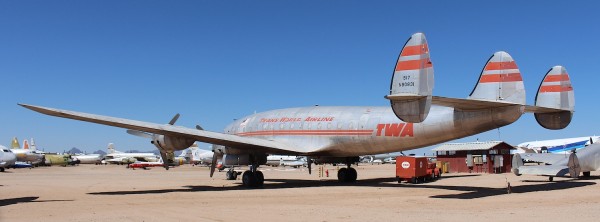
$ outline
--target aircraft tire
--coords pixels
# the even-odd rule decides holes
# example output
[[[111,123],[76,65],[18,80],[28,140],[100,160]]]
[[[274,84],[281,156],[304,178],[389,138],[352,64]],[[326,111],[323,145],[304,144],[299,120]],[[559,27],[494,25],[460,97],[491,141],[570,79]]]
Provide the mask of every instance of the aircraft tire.
[[[550,183],[551,182],[553,181],[553,177],[551,175],[549,178]]]
[[[0,168],[0,172],[4,172],[5,170],[5,168]]]
[[[340,182],[347,182],[348,173],[348,169],[346,168],[341,168],[340,170],[339,168],[337,175],[339,183]]]
[[[229,180],[236,180],[237,178],[237,173],[234,171],[227,171],[226,174],[226,179]]]
[[[348,174],[349,174],[346,182],[355,182],[357,179],[357,173],[356,169],[352,168],[348,168]]]
[[[252,172],[248,170],[244,172],[242,176],[242,181],[243,185],[249,188],[255,187],[258,185],[257,180],[255,173]]]
[[[583,177],[590,177],[591,176],[591,172],[589,171],[587,172],[583,172]]]
[[[262,172],[260,171],[256,171],[255,174],[257,181],[257,186],[260,187],[264,185],[264,176]]]

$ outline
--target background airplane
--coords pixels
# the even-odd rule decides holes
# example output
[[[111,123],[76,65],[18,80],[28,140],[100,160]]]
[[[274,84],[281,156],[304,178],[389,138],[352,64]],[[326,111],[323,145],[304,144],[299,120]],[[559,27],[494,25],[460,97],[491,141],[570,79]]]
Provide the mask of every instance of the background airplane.
[[[580,172],[583,172],[583,176],[588,177],[591,175],[591,171],[596,171],[600,169],[600,143],[595,143],[583,148],[576,150],[575,148],[572,153],[568,154],[546,153],[534,153],[514,154],[513,159],[513,172],[517,175],[527,174],[549,176],[549,181],[553,181],[553,177],[558,176],[566,176],[568,173],[571,178],[577,178],[580,176]],[[544,163],[550,165],[524,165],[523,158],[537,162]]]
[[[534,106],[525,105],[525,90],[520,72],[513,58],[506,52],[496,52],[488,59],[472,92],[466,99],[433,96],[433,64],[430,58],[429,47],[424,34],[416,33],[410,37],[404,46],[396,63],[389,90],[389,95],[384,97],[390,101],[390,107],[332,107],[318,106],[282,109],[253,114],[236,120],[221,133],[207,131],[200,128],[193,129],[174,125],[180,115],[175,116],[167,125],[23,104],[20,106],[45,114],[129,129],[128,133],[149,138],[160,151],[164,160],[167,153],[187,148],[197,141],[212,143],[214,154],[211,164],[211,177],[220,156],[224,165],[249,165],[250,169],[242,174],[242,183],[249,187],[263,186],[264,176],[258,167],[265,164],[268,154],[307,156],[309,171],[313,159],[323,163],[345,163],[347,167],[338,170],[338,180],[342,182],[354,182],[357,178],[357,172],[351,165],[359,161],[359,156],[410,150],[476,134],[514,123],[525,112],[533,113],[538,123],[546,129],[563,129],[570,123],[574,109],[574,95],[570,80],[565,68],[561,66],[554,66],[546,74],[539,87]]]
[[[99,154],[75,154],[70,157],[75,161],[77,161],[81,164],[99,164],[101,161],[103,157]]]
[[[127,153],[115,150],[114,148],[114,144],[113,143],[109,143],[107,147],[107,153],[104,158],[106,162],[114,164],[126,164],[133,163],[137,161],[141,161],[152,162],[158,161],[158,157],[153,153]]]
[[[6,168],[12,167],[15,163],[16,163],[17,159],[16,155],[12,153],[9,149],[1,145],[0,146],[0,172],[4,172]]]
[[[517,145],[517,147],[531,149],[538,153],[544,152],[555,153],[570,153],[574,149],[580,149],[598,141],[600,138],[599,136],[589,136],[585,137],[579,137],[559,139],[548,140],[536,141],[525,142]]]
[[[35,151],[37,151],[34,144],[33,138],[31,139],[32,143],[31,149],[27,140],[24,140],[23,145],[24,146],[20,148],[18,140],[15,136],[11,143],[11,150],[17,157],[17,161],[32,164],[33,166],[37,166],[42,163],[44,162],[44,155]]]

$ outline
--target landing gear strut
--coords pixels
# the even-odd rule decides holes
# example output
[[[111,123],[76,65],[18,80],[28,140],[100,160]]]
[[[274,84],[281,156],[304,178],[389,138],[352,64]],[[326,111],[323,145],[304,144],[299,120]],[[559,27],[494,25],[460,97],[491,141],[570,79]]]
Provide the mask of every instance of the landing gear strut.
[[[338,176],[338,181],[341,182],[347,182],[345,183],[355,182],[357,179],[357,172],[353,167],[352,169],[351,164],[349,161],[347,164],[347,168],[343,168],[339,169],[337,176]]]

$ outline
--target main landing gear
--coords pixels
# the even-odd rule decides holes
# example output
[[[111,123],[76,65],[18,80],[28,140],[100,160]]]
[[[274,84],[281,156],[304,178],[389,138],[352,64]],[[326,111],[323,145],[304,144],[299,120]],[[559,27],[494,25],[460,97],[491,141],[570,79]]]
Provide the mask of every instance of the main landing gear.
[[[251,165],[249,170],[245,171],[242,175],[242,182],[244,186],[250,188],[254,188],[263,186],[264,182],[264,176],[262,172],[257,170],[257,166]]]
[[[353,168],[351,167],[351,163],[347,163],[347,168],[342,168],[338,170],[338,174],[337,174],[339,183],[340,182],[344,182],[346,183],[355,182],[357,179],[357,171]]]

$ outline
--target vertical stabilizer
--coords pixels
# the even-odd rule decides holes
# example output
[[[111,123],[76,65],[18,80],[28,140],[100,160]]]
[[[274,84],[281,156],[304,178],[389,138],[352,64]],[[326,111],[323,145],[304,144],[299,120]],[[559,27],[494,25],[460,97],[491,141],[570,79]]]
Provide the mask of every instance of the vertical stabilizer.
[[[32,151],[36,151],[37,149],[37,147],[36,146],[33,138],[31,138],[30,148]]]
[[[427,42],[424,33],[414,33],[405,44],[397,60],[390,87],[390,93],[386,98],[390,100],[391,106],[396,116],[406,122],[420,122],[424,121],[428,114],[431,104],[433,85],[434,87],[434,73]]]
[[[20,149],[21,147],[18,141],[17,137],[14,137],[12,140],[11,145],[11,149]]]
[[[565,67],[561,66],[553,66],[546,74],[539,87],[536,97],[535,106],[542,107],[560,109],[565,111],[549,113],[534,113],[537,122],[546,129],[561,129],[566,127],[571,121],[575,104],[573,87],[572,87],[570,79]]]
[[[28,140],[25,139],[23,142],[23,148],[21,149],[27,149],[28,150],[29,149],[29,145]]]
[[[107,152],[108,154],[112,154],[115,153],[114,145],[113,143],[109,143],[107,148]]]
[[[526,104],[525,90],[521,74],[513,58],[507,53],[503,51],[500,51],[493,54],[487,62],[482,71],[477,84],[468,99],[506,102],[518,104]]]

